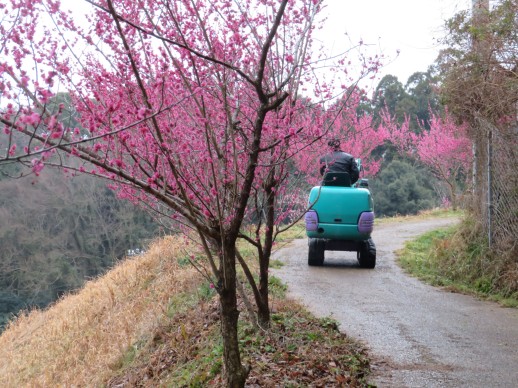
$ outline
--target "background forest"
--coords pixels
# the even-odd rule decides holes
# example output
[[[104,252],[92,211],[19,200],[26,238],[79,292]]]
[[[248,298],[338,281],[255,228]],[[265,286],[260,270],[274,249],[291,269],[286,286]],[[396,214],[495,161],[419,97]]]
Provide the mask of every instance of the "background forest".
[[[47,306],[65,293],[81,287],[86,280],[94,278],[113,266],[118,260],[129,254],[138,252],[146,247],[146,243],[158,234],[158,225],[146,213],[127,202],[117,199],[114,193],[106,187],[106,182],[88,176],[64,177],[62,172],[49,169],[44,171],[36,178],[32,176],[18,179],[0,176],[0,326],[4,325],[10,317],[21,309]],[[5,166],[2,172],[7,173]]]

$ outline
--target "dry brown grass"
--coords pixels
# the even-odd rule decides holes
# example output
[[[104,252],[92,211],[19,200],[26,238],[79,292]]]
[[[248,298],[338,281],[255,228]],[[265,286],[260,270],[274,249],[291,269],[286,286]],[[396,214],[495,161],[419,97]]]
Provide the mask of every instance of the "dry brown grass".
[[[450,209],[438,208],[423,210],[416,214],[401,216],[403,215],[398,215],[391,217],[383,217],[375,219],[376,224],[399,223],[405,223],[411,221],[415,221],[435,217],[456,218],[460,217],[464,214],[463,211],[458,210],[454,211]]]
[[[126,260],[102,277],[89,282],[79,292],[67,296],[46,310],[29,312],[11,323],[0,337],[0,387],[103,386],[114,370],[120,368],[120,360],[130,347],[156,328],[163,320],[173,295],[191,289],[199,284],[200,277],[191,266],[179,267],[177,258],[185,254],[182,241],[174,238],[166,238],[154,243],[146,254]]]
[[[193,245],[185,246],[185,240],[169,237],[155,242],[145,255],[126,260],[102,277],[87,283],[83,289],[65,297],[46,310],[29,312],[10,324],[0,338],[0,388],[37,387],[90,387],[225,386],[221,372],[222,356],[217,299],[212,290],[185,258],[189,254],[200,256]],[[246,315],[242,314],[240,334],[243,345],[243,359],[254,367],[248,382],[255,386],[307,386],[310,381],[319,381],[321,386],[367,386],[366,377],[369,372],[369,362],[364,349],[337,331],[337,325],[329,320],[312,318],[299,304],[281,298],[272,305],[272,328],[268,332],[254,331]],[[270,291],[283,286],[271,282]],[[241,299],[239,306],[240,312],[245,309]]]

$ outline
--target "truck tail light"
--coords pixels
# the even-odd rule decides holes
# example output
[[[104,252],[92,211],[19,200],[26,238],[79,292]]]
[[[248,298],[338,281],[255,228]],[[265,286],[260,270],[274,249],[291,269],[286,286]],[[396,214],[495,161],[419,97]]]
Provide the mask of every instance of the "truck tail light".
[[[309,231],[316,231],[318,228],[318,215],[316,211],[314,210],[310,210],[306,212],[305,216],[305,220],[306,230]]]
[[[363,234],[368,234],[372,232],[373,231],[374,223],[374,213],[372,212],[362,212],[359,218],[358,223],[358,231]]]

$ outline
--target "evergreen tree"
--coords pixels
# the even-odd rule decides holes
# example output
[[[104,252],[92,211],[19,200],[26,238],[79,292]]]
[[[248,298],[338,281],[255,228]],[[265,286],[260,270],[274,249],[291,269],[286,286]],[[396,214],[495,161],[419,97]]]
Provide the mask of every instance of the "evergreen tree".
[[[433,208],[437,205],[433,184],[434,179],[422,168],[414,166],[407,161],[395,159],[387,164],[377,176],[370,181],[375,203],[375,211],[377,216],[390,216],[415,214],[421,210]]]

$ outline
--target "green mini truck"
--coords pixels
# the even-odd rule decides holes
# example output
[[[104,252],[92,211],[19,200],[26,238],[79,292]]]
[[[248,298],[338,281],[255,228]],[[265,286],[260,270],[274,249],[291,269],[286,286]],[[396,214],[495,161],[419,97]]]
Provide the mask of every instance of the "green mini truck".
[[[311,189],[309,197],[309,209],[305,215],[306,233],[309,239],[308,266],[322,266],[324,262],[325,251],[357,251],[357,258],[361,268],[374,268],[376,264],[376,248],[371,236],[374,224],[374,215],[373,202],[366,179],[360,179],[356,185],[351,185],[349,174],[342,172],[338,173],[326,173],[320,186],[316,186]]]

